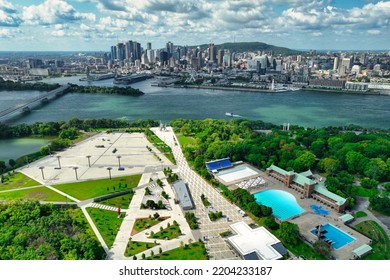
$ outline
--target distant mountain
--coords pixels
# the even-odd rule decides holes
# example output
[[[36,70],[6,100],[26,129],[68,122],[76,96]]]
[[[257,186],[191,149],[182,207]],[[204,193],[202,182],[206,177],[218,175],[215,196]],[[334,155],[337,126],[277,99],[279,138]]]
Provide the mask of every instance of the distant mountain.
[[[304,53],[303,51],[293,50],[288,48],[271,45],[261,42],[239,42],[235,43],[227,42],[229,43],[218,44],[220,45],[215,45],[218,50],[221,49],[226,49],[230,50],[234,52],[239,52],[262,51],[273,51],[275,55],[276,54],[287,55],[295,55]],[[208,44],[205,44],[198,46],[202,49],[208,48]],[[197,46],[192,46],[195,47],[199,47]]]

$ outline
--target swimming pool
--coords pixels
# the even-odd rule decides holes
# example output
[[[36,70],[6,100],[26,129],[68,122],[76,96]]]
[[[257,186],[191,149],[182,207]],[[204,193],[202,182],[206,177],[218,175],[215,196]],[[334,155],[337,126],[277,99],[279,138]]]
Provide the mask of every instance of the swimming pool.
[[[309,208],[313,209],[316,214],[324,216],[324,217],[328,215],[329,214],[329,210],[324,209],[323,207],[318,205],[313,204],[309,206],[311,207]]]
[[[357,239],[334,226],[330,224],[326,224],[321,227],[321,231],[324,231],[322,240],[326,241],[331,244],[333,248],[337,250],[350,243]],[[318,231],[316,227],[310,231],[313,235],[317,235]]]
[[[290,218],[297,215],[304,213],[306,211],[300,207],[293,195],[287,192],[280,190],[264,190],[266,191],[259,192],[254,194],[255,199],[258,204],[260,204],[271,207],[273,211],[273,215],[282,221]]]

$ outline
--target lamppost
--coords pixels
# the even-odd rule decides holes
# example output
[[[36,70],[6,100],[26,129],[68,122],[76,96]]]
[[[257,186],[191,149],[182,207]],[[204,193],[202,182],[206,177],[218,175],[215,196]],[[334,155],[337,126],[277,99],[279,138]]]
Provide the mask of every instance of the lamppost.
[[[80,167],[73,167],[73,168],[75,171],[76,180],[78,180],[78,178],[77,169]]]
[[[57,157],[56,155],[58,162],[58,169],[61,169],[60,157],[62,157],[58,155]]]
[[[44,171],[43,173],[44,166],[40,166],[39,168],[41,171],[43,181],[45,179],[44,176]]]
[[[88,160],[88,164],[90,168],[91,166],[90,161],[91,155],[88,155],[86,156]]]
[[[111,173],[112,167],[107,167],[107,169],[109,172],[109,178],[111,181]]]
[[[117,156],[118,160],[118,168],[122,167],[121,166],[121,161],[120,163],[121,156],[119,155]]]

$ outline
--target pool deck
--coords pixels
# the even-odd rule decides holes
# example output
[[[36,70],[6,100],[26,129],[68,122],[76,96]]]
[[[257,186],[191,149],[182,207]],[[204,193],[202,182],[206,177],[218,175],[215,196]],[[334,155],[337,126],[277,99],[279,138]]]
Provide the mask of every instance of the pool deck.
[[[337,219],[341,214],[311,198],[302,198],[302,194],[297,192],[292,189],[286,187],[280,182],[271,177],[268,177],[264,172],[260,171],[260,176],[264,178],[267,182],[267,186],[252,191],[252,193],[270,189],[282,190],[294,195],[298,203],[306,212],[286,220],[290,222],[298,225],[301,235],[305,240],[308,243],[312,244],[317,241],[316,237],[309,232],[319,224],[325,224],[329,223],[357,239],[356,240],[336,250],[333,250],[332,254],[334,258],[343,260],[354,259],[353,250],[365,244],[370,244],[370,239],[344,224],[341,220]],[[314,210],[309,207],[313,204],[320,205],[324,210],[329,210],[329,214],[325,217],[321,215],[315,214]]]

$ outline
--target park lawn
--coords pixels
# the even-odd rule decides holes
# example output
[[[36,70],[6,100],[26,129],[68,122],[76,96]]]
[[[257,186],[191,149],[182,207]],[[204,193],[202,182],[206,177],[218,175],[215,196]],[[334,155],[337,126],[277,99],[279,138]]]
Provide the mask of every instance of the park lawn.
[[[9,175],[4,176],[10,180],[5,181],[4,183],[0,183],[0,191],[13,189],[22,188],[41,185],[41,184],[20,172],[19,172],[14,173]]]
[[[135,255],[139,253],[154,247],[158,245],[158,243],[141,242],[137,241],[129,241],[126,248],[124,255],[127,257],[130,257]]]
[[[96,197],[99,197],[108,194],[133,188],[137,186],[139,182],[142,175],[140,174],[135,174],[137,175],[119,177],[110,179],[106,179],[92,180],[80,182],[66,184],[52,185],[57,189],[74,197],[80,200],[84,200]]]
[[[356,218],[366,217],[368,215],[363,211],[359,211],[353,214],[355,215],[352,215]]]
[[[127,194],[126,194],[112,198],[100,201],[99,200],[99,204],[107,205],[108,206],[112,206],[118,208],[124,209],[128,209],[129,206],[134,195],[134,193],[132,192]]]
[[[204,245],[202,242],[195,242],[185,246],[177,248],[164,252],[162,254],[154,255],[153,257],[149,257],[146,259],[151,260],[208,260],[208,256]]]
[[[189,145],[191,146],[195,144],[196,144],[196,139],[192,137],[181,135],[177,137],[181,146],[184,147]]]
[[[170,240],[177,237],[181,235],[181,231],[179,226],[173,225],[172,225],[167,228],[163,228],[163,230],[150,235],[148,238],[159,239],[166,239]]]
[[[136,221],[133,228],[132,235],[133,235],[140,232],[157,224],[161,222],[166,219],[159,217],[158,219],[146,218],[142,218],[136,219]]]
[[[390,260],[390,243],[389,238],[384,230],[374,221],[364,221],[354,226],[355,229],[366,236],[373,240],[373,244],[370,246],[373,248],[373,252],[364,257],[363,256],[363,260]]]
[[[176,161],[172,153],[172,152],[171,148],[167,145],[157,136],[151,131],[147,133],[146,132],[147,139],[161,152],[166,156],[168,160],[169,160],[174,164],[176,164]]]
[[[120,228],[123,219],[122,214],[119,219],[116,211],[112,211],[101,209],[88,207],[86,209],[103,238],[108,248],[111,248],[115,240],[115,238]]]
[[[0,192],[0,200],[35,200],[39,201],[62,202],[73,202],[70,199],[46,187],[42,186],[40,187],[32,187],[27,189],[10,191],[8,192]]]

